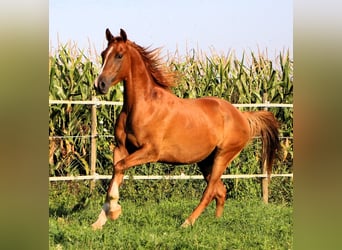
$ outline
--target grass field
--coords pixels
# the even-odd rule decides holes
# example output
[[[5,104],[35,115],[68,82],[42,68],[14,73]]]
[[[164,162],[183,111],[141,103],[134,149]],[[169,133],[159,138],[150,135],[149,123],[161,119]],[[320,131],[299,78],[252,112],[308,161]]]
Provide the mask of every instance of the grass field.
[[[103,200],[102,192],[95,191],[91,197],[85,199],[85,186],[72,184],[72,188],[66,183],[59,183],[57,188],[50,184],[49,209],[49,243],[50,249],[292,249],[293,239],[293,222],[292,218],[293,208],[288,205],[271,204],[265,205],[258,199],[248,199],[240,201],[232,199],[227,200],[223,217],[219,219],[214,218],[214,202],[210,205],[197,221],[194,226],[186,229],[179,227],[199,202],[198,197],[188,198],[180,197],[179,195],[159,200],[122,200],[123,215],[117,221],[108,221],[102,231],[93,231],[90,226],[99,213]]]

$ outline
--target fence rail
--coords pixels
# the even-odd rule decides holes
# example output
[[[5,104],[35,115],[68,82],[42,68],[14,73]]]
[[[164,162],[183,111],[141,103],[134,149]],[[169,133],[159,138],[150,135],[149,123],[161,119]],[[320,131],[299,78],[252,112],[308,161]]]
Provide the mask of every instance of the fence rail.
[[[125,175],[123,179],[144,180],[185,180],[204,179],[202,175],[188,175],[183,174],[179,175],[139,175],[131,176]],[[49,181],[70,181],[91,180],[103,180],[108,179],[109,181],[112,177],[112,175],[102,175],[94,174],[96,175],[78,176],[67,176],[53,177],[49,177]],[[228,175],[222,175],[221,179],[237,179],[258,178],[267,178],[267,174],[230,174]],[[289,177],[293,178],[293,173],[289,174],[271,174],[271,178],[276,177]]]
[[[96,106],[103,105],[113,105],[122,106],[124,102],[116,101],[103,101],[99,100],[96,98],[92,99],[94,100],[49,100],[49,104],[51,105],[56,104],[71,104],[92,105],[98,105]],[[293,104],[283,104],[271,103],[266,102],[266,103],[245,104],[233,104],[233,106],[240,108],[248,107],[255,108],[259,107],[260,108],[270,108],[274,107],[285,108],[293,108]]]
[[[56,104],[72,104],[89,105],[113,105],[122,106],[123,104],[123,102],[117,101],[104,101],[98,100],[96,97],[92,99],[94,100],[49,100],[49,104],[51,105]]]

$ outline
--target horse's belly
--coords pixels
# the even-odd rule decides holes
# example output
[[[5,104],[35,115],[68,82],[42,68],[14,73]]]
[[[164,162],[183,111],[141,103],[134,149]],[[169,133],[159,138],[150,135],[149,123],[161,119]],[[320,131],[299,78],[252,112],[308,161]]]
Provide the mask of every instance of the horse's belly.
[[[207,138],[196,136],[183,135],[182,137],[178,137],[176,140],[172,140],[164,141],[162,148],[160,152],[160,161],[164,162],[185,164],[198,162],[204,159],[209,156],[211,152],[215,149],[216,143],[211,140],[207,137]]]

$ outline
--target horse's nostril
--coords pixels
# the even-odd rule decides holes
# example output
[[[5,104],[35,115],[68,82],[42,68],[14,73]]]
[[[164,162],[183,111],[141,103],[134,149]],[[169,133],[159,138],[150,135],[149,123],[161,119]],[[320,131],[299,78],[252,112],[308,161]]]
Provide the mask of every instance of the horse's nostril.
[[[105,82],[101,81],[100,84],[99,88],[100,87],[102,89],[104,89],[106,86]]]

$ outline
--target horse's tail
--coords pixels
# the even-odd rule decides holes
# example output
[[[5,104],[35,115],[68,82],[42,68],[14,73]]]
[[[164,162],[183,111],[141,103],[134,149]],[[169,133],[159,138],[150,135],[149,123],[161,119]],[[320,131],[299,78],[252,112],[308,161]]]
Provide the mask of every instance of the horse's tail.
[[[279,127],[279,123],[271,112],[265,111],[257,111],[253,112],[243,112],[249,123],[250,127],[250,137],[252,138],[257,136],[261,136],[262,142],[262,164],[264,165],[266,164],[267,169],[268,181],[270,181],[270,176],[272,172],[272,167],[274,159],[276,158],[277,152],[280,148],[279,133],[278,129]]]

